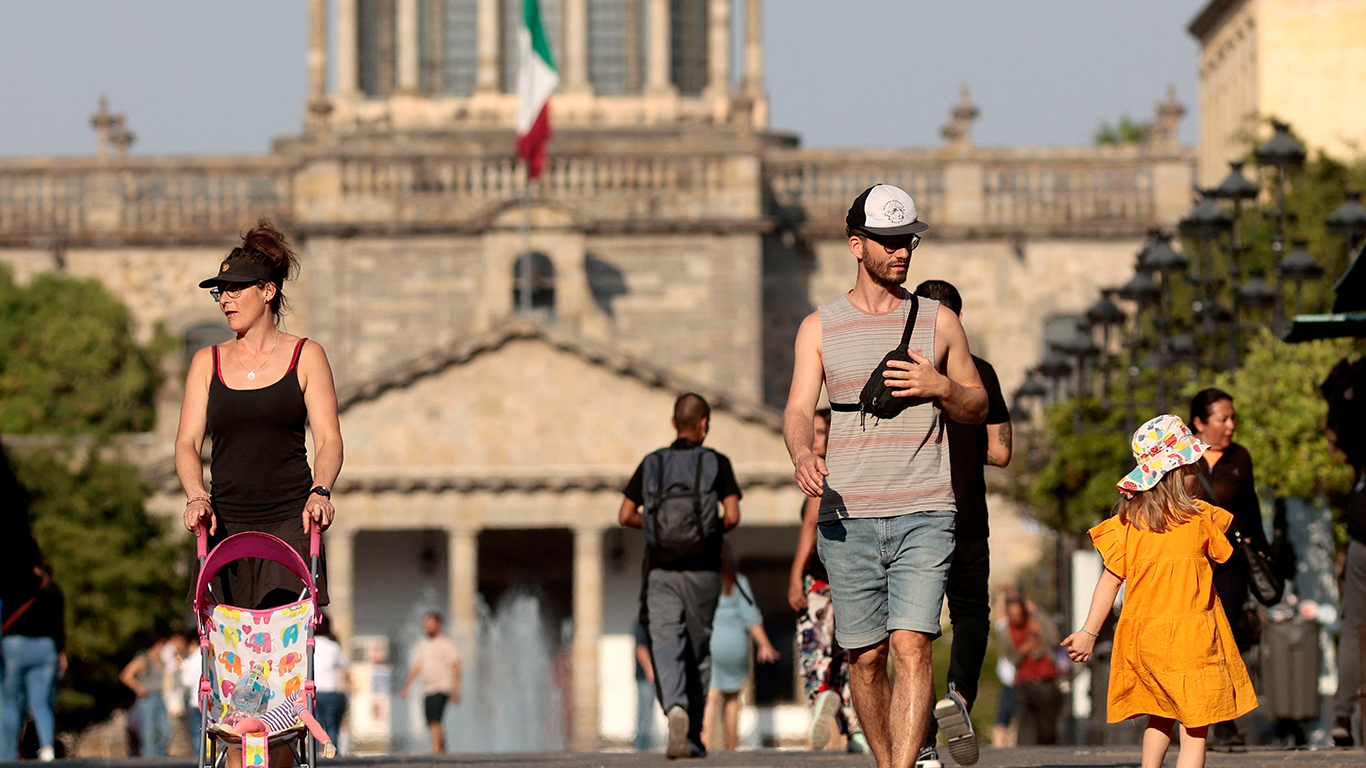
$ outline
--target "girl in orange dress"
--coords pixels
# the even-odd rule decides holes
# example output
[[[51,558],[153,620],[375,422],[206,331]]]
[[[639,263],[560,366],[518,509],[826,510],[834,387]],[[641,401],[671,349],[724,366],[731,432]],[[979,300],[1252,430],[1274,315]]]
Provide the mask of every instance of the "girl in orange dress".
[[[1138,467],[1117,484],[1122,495],[1114,516],[1090,530],[1089,535],[1102,556],[1105,568],[1097,585],[1085,625],[1062,642],[1072,660],[1086,662],[1122,583],[1127,582],[1125,600],[1115,632],[1108,699],[1109,723],[1144,715],[1150,716],[1143,740],[1142,768],[1159,768],[1171,743],[1173,723],[1180,724],[1181,741],[1176,768],[1201,768],[1205,762],[1207,726],[1238,717],[1257,707],[1254,691],[1214,588],[1212,562],[1224,562],[1234,553],[1225,533],[1233,517],[1226,511],[1191,497],[1197,480],[1194,465],[1208,446],[1193,436],[1178,416],[1164,415],[1149,421],[1135,433],[1132,447]]]

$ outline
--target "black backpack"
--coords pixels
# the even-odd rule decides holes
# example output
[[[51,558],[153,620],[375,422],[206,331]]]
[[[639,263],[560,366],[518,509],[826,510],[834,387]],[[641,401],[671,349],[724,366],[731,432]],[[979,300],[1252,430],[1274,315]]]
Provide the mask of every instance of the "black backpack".
[[[663,448],[647,456],[643,463],[643,485],[644,507],[642,513],[643,530],[652,561],[661,566],[684,562],[704,554],[709,543],[722,534],[722,522],[718,513],[719,500],[714,487],[719,471],[719,461],[715,452],[700,445],[685,449]]]

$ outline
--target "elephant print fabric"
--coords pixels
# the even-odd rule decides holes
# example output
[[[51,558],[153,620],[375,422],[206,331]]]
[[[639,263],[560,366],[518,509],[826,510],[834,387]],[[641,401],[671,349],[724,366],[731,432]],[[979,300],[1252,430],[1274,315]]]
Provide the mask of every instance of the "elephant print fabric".
[[[314,618],[314,606],[308,600],[286,606],[257,611],[218,605],[208,607],[205,624],[209,629],[210,656],[214,661],[209,674],[213,699],[208,710],[212,720],[219,721],[226,715],[229,701],[237,681],[253,662],[262,665],[268,694],[267,707],[291,700],[303,689],[307,641]]]

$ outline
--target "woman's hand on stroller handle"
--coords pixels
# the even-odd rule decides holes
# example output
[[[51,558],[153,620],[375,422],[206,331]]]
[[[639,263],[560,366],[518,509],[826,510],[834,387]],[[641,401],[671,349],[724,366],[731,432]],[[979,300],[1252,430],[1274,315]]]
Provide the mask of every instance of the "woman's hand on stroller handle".
[[[206,525],[210,534],[216,533],[216,526],[217,522],[210,503],[207,498],[196,498],[187,503],[183,521],[187,530],[193,533],[197,532],[201,524]]]
[[[319,532],[327,530],[332,523],[335,516],[335,508],[328,497],[315,493],[309,496],[302,514],[303,524],[305,533],[311,533],[312,527],[316,522]]]

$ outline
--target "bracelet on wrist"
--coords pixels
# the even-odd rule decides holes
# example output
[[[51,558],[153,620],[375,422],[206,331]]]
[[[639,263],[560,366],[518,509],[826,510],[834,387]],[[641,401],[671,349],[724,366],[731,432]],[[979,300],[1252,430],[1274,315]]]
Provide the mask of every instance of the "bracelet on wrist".
[[[1084,632],[1098,639],[1098,634],[1084,627],[1080,627],[1080,631]]]
[[[187,500],[186,506],[188,507],[196,502],[202,501],[207,503],[212,504],[211,498],[207,496],[196,496]]]

